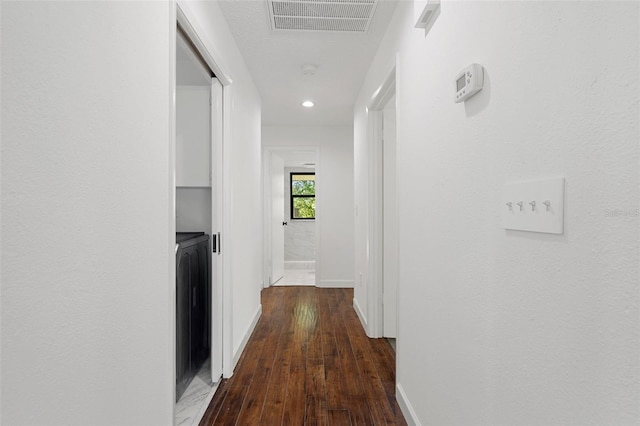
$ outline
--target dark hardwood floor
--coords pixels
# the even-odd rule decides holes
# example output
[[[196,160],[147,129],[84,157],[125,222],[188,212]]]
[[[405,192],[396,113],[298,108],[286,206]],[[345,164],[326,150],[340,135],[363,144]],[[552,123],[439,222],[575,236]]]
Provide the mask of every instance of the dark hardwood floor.
[[[313,287],[272,287],[261,292],[263,313],[239,361],[233,376],[221,383],[199,425],[284,425],[288,426],[307,425],[407,425],[395,399],[395,354],[386,339],[368,339],[352,307],[353,289],[321,289]]]

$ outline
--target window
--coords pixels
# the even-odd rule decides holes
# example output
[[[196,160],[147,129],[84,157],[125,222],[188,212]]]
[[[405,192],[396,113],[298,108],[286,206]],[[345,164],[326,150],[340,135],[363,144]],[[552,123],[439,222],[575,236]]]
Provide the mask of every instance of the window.
[[[315,173],[290,173],[290,186],[291,190],[290,209],[291,219],[315,219]]]

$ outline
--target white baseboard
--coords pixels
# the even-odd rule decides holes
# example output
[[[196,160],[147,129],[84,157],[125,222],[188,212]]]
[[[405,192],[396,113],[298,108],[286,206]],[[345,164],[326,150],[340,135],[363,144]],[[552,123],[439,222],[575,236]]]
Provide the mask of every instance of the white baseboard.
[[[316,286],[320,288],[354,288],[354,280],[318,280]]]
[[[284,268],[285,270],[289,269],[300,270],[314,270],[315,268],[315,260],[311,260],[307,261],[285,261],[284,264]]]
[[[367,330],[367,321],[366,317],[359,304],[356,298],[354,296],[353,302],[353,306],[356,313],[358,317],[359,318],[364,330]]]
[[[396,386],[396,399],[408,425],[418,426],[422,426],[414,410],[405,393],[401,384],[397,383]]]
[[[234,369],[241,356],[243,351],[261,316],[262,311],[262,307],[260,304],[254,315],[254,317],[239,346],[233,355],[233,369]]]

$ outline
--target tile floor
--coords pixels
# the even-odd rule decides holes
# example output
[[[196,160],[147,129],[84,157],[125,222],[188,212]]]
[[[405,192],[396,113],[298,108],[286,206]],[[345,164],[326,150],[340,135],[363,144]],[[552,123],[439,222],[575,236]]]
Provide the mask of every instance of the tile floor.
[[[207,360],[177,403],[175,409],[175,425],[180,426],[186,426],[197,425],[211,400],[217,388],[217,384],[213,385],[211,381],[209,360]]]
[[[311,269],[285,269],[283,278],[282,278],[273,285],[277,286],[315,286],[315,270]]]
[[[394,352],[396,352],[396,339],[394,338],[387,338],[387,340],[393,349]]]

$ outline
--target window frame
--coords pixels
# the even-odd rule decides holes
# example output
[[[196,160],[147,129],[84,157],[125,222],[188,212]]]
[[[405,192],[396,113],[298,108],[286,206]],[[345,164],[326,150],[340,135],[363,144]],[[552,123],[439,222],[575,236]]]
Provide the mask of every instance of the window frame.
[[[314,172],[289,172],[290,176],[289,182],[290,214],[290,220],[316,220],[316,211],[314,207],[314,216],[309,218],[294,218],[294,198],[311,198],[315,199],[316,197],[315,177],[316,173]],[[314,195],[293,195],[293,175],[314,175]]]

